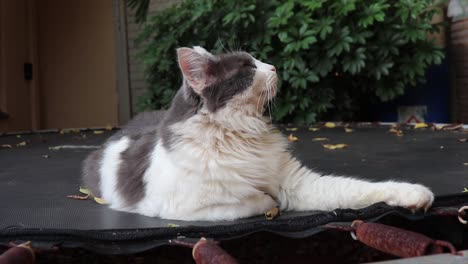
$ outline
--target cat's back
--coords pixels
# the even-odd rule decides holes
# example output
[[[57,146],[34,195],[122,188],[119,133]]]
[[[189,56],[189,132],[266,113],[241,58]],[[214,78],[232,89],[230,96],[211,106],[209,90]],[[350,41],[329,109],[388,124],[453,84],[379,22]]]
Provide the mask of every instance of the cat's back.
[[[89,189],[97,196],[111,198],[118,201],[122,204],[131,204],[136,202],[141,199],[144,194],[142,177],[148,166],[149,166],[151,153],[155,147],[159,136],[159,127],[166,115],[166,111],[149,111],[141,113],[136,116],[106,141],[101,148],[90,153],[84,161],[82,167],[82,179],[84,186]],[[120,197],[113,197],[118,193]]]
[[[161,124],[166,116],[167,111],[160,110],[158,111],[148,111],[142,112],[137,115],[130,120],[126,125],[122,127],[122,129],[113,135],[108,141],[113,141],[119,139],[123,136],[138,136],[149,133],[156,134],[158,133],[158,129]]]

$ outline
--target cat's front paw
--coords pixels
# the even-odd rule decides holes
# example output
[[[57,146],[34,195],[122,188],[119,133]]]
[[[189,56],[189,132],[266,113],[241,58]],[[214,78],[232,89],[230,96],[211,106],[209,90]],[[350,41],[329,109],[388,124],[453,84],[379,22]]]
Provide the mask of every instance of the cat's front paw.
[[[387,198],[386,203],[392,206],[399,206],[414,210],[421,209],[427,210],[432,204],[434,200],[434,195],[428,188],[424,186],[419,184],[399,183],[392,183],[395,185],[391,188],[388,199]]]

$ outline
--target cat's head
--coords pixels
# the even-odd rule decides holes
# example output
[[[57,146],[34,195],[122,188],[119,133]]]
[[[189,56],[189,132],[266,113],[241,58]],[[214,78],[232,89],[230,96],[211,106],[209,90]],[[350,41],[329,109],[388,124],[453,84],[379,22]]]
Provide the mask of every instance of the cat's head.
[[[226,107],[238,109],[249,109],[258,113],[263,112],[264,105],[276,95],[277,87],[277,78],[275,66],[261,62],[246,52],[235,52],[218,55],[213,55],[201,47],[197,46],[193,48],[181,48],[177,49],[178,59],[179,66],[183,75],[185,84],[201,97],[206,108],[211,112],[215,112]]]

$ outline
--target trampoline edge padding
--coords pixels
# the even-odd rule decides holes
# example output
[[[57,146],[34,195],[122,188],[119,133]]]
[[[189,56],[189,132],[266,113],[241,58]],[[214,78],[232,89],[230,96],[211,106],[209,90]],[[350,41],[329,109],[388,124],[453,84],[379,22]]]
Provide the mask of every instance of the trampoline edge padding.
[[[271,232],[285,237],[302,238],[311,236],[325,230],[322,226],[331,223],[343,222],[348,223],[358,219],[373,222],[388,216],[397,216],[412,221],[421,220],[437,216],[436,210],[429,210],[425,215],[423,212],[415,213],[403,208],[394,208],[383,203],[379,203],[360,210],[338,209],[331,212],[316,212],[309,215],[294,216],[286,214],[274,220],[265,220],[259,217],[257,221],[247,222],[232,221],[230,225],[220,225],[215,222],[208,226],[200,226],[194,221],[192,225],[175,227],[146,228],[95,230],[85,230],[34,228],[8,228],[0,230],[0,244],[7,244],[11,242],[32,241],[36,247],[50,247],[56,245],[66,248],[82,248],[109,254],[125,254],[136,253],[169,244],[169,240],[180,237],[193,238],[207,237],[217,240],[226,240],[238,238],[260,232]],[[456,208],[468,204],[468,194],[461,194],[441,197],[437,197],[433,208]]]

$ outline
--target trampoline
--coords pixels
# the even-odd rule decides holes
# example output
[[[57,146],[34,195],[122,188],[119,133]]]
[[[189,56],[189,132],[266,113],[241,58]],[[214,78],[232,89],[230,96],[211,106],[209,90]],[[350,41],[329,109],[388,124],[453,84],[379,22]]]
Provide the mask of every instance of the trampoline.
[[[259,233],[269,233],[292,238],[305,238],[326,230],[324,226],[331,223],[350,224],[353,220],[378,221],[389,216],[415,221],[439,217],[444,209],[455,209],[468,204],[468,193],[463,193],[464,188],[468,188],[468,143],[462,139],[468,138],[468,133],[462,130],[446,131],[434,131],[429,128],[422,129],[404,128],[402,137],[389,132],[389,127],[376,125],[360,126],[355,125],[352,132],[346,132],[343,127],[327,128],[321,126],[317,132],[306,128],[280,127],[282,133],[295,135],[299,140],[291,143],[295,155],[306,165],[320,172],[354,176],[375,181],[388,180],[397,180],[421,183],[430,187],[436,195],[434,206],[440,210],[431,209],[426,215],[422,211],[414,214],[404,208],[396,208],[380,203],[360,210],[338,209],[331,212],[285,212],[274,220],[268,220],[263,216],[224,222],[188,222],[154,218],[112,210],[91,200],[78,200],[67,198],[68,195],[79,195],[81,162],[90,151],[116,132],[107,130],[73,130],[66,132],[53,131],[38,133],[0,135],[0,243],[4,245],[14,242],[32,241],[35,246],[45,248],[57,245],[63,248],[81,248],[107,254],[127,254],[141,252],[167,244],[173,239],[206,237],[221,241],[226,241]],[[449,216],[456,230],[446,237],[461,250],[467,247],[467,229],[454,218]],[[326,138],[329,144],[347,144],[348,148],[331,150],[323,148],[324,141],[313,141],[317,138]]]

